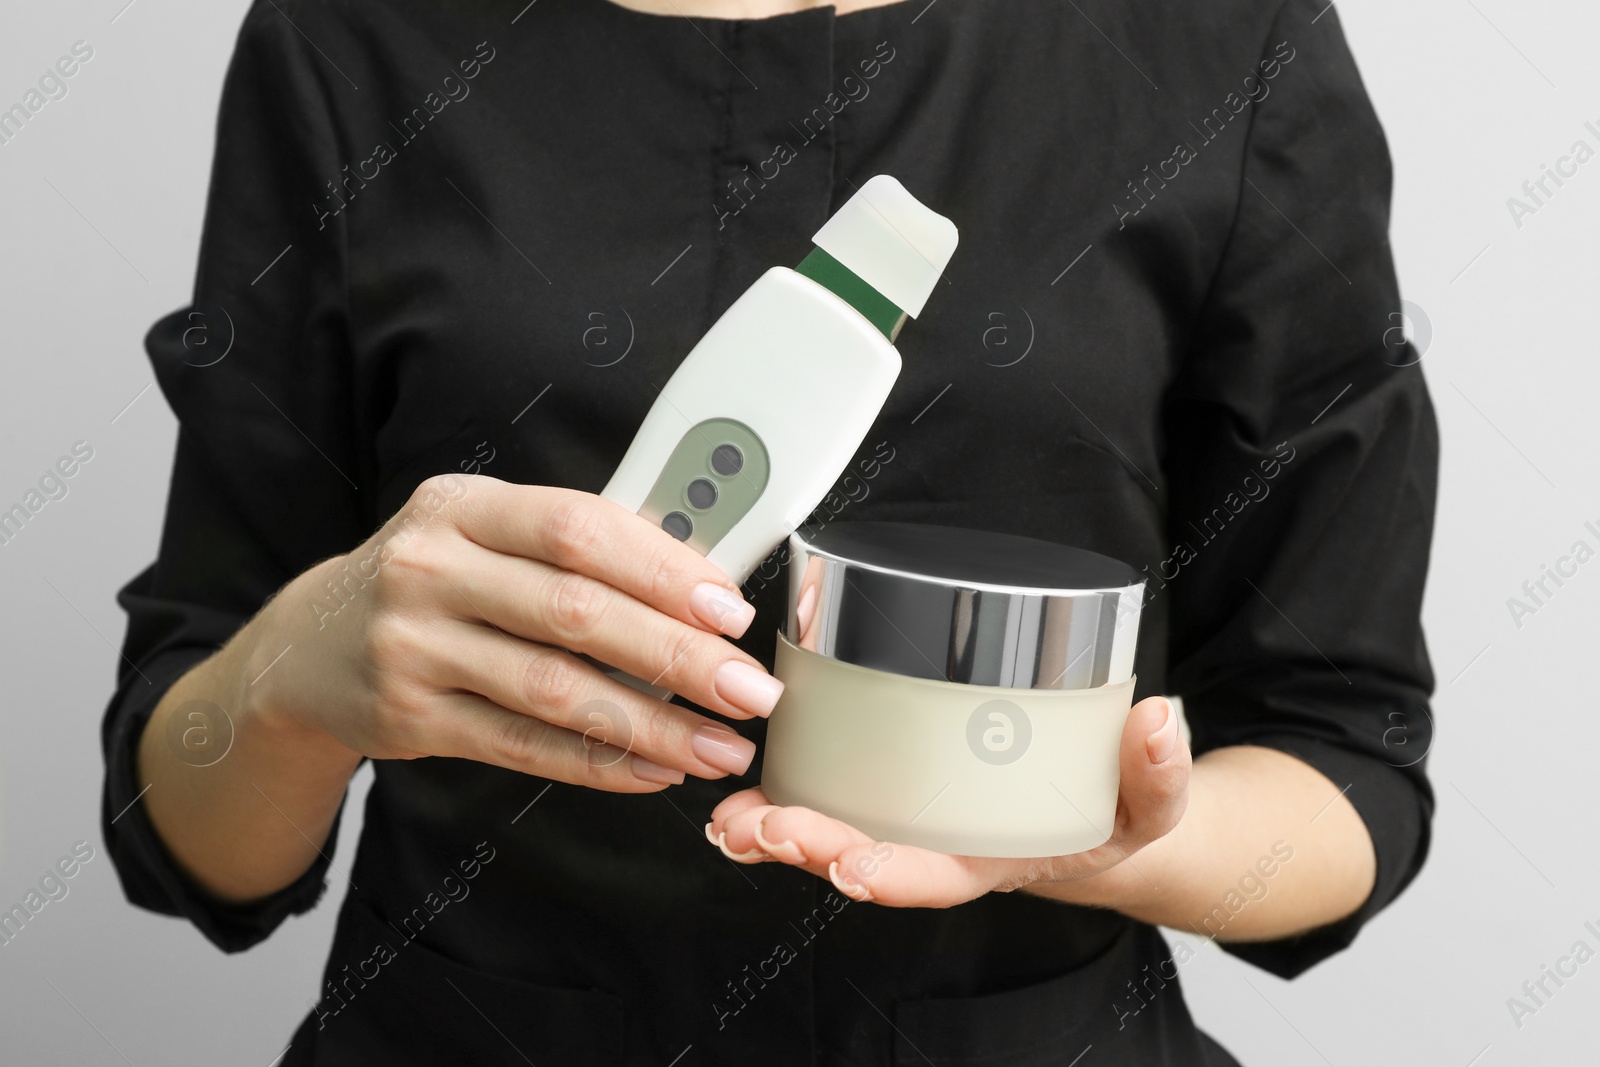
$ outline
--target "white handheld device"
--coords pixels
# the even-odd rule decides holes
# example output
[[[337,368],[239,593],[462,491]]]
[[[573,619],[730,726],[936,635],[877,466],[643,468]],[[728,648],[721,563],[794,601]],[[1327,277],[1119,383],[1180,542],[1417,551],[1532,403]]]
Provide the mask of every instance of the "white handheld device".
[[[907,317],[919,316],[959,241],[955,224],[921,204],[893,177],[878,174],[863,185],[813,236],[814,250],[795,268],[771,267],[722,314],[668,380],[602,495],[653,521],[706,556],[739,584],[755,567],[815,509],[857,451],[886,400],[902,364],[893,342]],[[667,692],[615,672],[615,676],[658,696]]]

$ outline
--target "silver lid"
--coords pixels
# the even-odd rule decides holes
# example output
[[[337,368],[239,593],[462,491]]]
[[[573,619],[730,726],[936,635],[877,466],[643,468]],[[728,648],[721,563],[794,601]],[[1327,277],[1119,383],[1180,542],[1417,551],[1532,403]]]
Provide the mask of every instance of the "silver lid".
[[[898,522],[834,522],[815,530],[798,530],[789,537],[789,594],[784,633],[791,643],[834,659],[896,674],[970,684],[1042,689],[1081,689],[1122,681],[1131,676],[1144,583],[1132,566],[1093,552],[1011,534]]]

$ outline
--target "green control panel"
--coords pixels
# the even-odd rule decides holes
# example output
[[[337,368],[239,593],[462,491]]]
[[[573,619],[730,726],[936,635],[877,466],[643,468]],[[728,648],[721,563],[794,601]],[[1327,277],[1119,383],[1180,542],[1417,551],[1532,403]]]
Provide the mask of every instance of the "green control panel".
[[[753,506],[767,486],[771,467],[767,450],[759,436],[746,425],[733,419],[713,418],[692,426],[674,449],[639,513],[706,556]]]

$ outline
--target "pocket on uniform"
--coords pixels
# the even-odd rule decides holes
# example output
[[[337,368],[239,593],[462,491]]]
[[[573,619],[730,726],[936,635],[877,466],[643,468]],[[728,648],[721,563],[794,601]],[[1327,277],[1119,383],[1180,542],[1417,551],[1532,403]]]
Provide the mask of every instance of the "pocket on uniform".
[[[925,998],[900,1001],[895,1008],[895,1064],[947,1067],[1069,1067],[1091,1046],[1106,1045],[1112,1059],[1089,1057],[1084,1061],[1153,1065],[1170,1063],[1169,1043],[1150,1025],[1120,1028],[1113,1002],[1123,978],[1135,978],[1139,960],[1137,927],[1131,923],[1106,949],[1089,962],[1042,981],[1019,988],[978,996]],[[1175,988],[1172,993],[1179,1016],[1168,1020],[1193,1031]]]
[[[409,941],[365,903],[352,897],[343,906],[321,989],[322,1000],[296,1036],[309,1042],[311,1055],[303,1060],[299,1049],[291,1060],[323,1067],[465,1063],[489,1067],[500,1064],[616,1064],[624,1060],[623,999],[601,989],[541,985],[467,966],[418,941]]]

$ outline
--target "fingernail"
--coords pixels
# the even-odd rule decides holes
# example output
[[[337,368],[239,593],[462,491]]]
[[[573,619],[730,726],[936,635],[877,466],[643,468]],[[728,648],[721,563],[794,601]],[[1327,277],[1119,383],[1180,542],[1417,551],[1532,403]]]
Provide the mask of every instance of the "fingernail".
[[[784,683],[759,668],[738,660],[728,660],[718,667],[714,676],[714,687],[719,696],[753,715],[768,717],[784,689]]]
[[[762,832],[762,827],[759,822],[755,828],[754,833],[757,843],[764,851],[775,858],[791,864],[800,864],[805,862],[806,858],[801,849],[792,841],[773,842],[767,839]]]
[[[726,857],[737,862],[748,862],[766,857],[765,853],[759,848],[752,849],[742,853],[731,852],[725,841],[725,831],[718,834],[714,841]]]
[[[741,637],[755,616],[755,607],[722,587],[713,582],[701,582],[690,593],[689,604],[692,612],[700,621],[718,631],[733,637]]]
[[[848,886],[838,875],[838,861],[832,861],[829,866],[828,872],[830,880],[841,893],[858,902],[867,902],[873,899],[871,892],[865,885],[858,882]]]
[[[732,730],[719,724],[708,723],[697,728],[692,738],[691,747],[697,758],[710,765],[731,774],[742,774],[748,769],[756,750],[754,743],[742,737]]]
[[[662,784],[681,784],[685,778],[685,772],[663,766],[634,753],[631,762],[631,769],[634,776],[642,780]]]
[[[1161,726],[1147,737],[1147,751],[1152,764],[1161,764],[1175,752],[1178,737],[1176,716],[1170,700],[1162,698],[1162,703],[1165,709],[1165,718]]]

